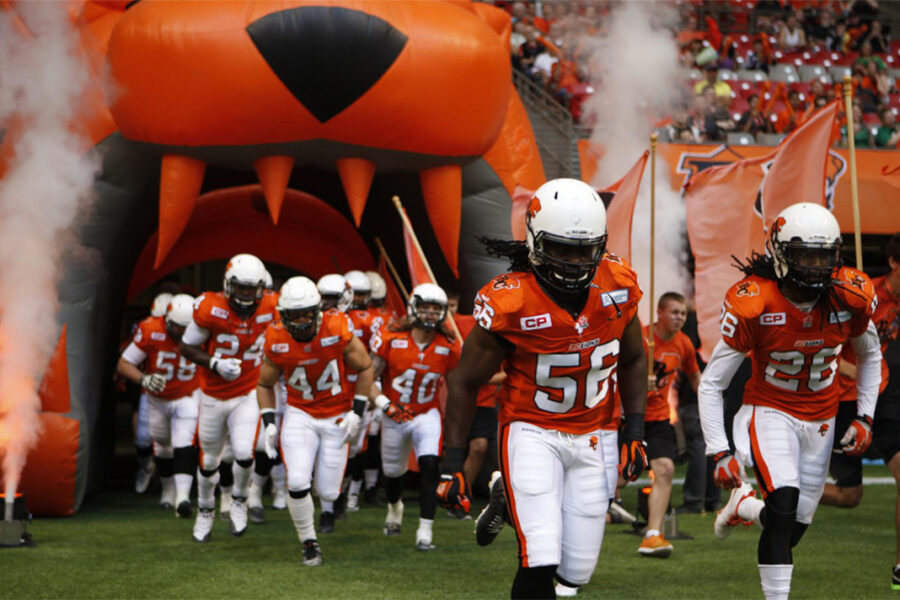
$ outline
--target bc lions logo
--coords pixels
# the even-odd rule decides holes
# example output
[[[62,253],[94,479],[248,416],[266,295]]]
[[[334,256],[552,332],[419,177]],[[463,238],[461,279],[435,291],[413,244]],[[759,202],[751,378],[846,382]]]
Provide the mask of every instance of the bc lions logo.
[[[591,436],[589,439],[589,445],[591,449],[591,450],[596,451],[597,449],[598,440],[597,436]]]
[[[850,281],[851,285],[855,286],[861,290],[864,288],[866,281],[864,278],[857,274],[854,274]]]
[[[741,297],[748,297],[757,296],[760,294],[760,290],[758,286],[755,282],[743,282],[738,285],[736,296]]]
[[[818,429],[818,433],[823,437],[825,436],[829,428],[829,426],[827,423],[823,423]]]
[[[779,233],[782,229],[786,223],[785,217],[778,217],[772,225],[772,230],[773,234],[775,233]]]
[[[541,204],[540,199],[535,195],[531,200],[528,209],[527,213],[529,218],[533,218],[541,209]]]
[[[517,278],[509,274],[503,274],[496,278],[492,286],[493,289],[515,289],[520,287],[520,283]]]

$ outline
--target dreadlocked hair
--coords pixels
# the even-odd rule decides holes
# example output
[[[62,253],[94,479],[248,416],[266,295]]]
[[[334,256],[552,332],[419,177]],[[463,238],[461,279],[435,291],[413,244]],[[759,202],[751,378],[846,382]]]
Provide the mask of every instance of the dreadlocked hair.
[[[408,315],[403,317],[391,320],[388,326],[388,330],[392,332],[402,332],[411,330],[413,325],[413,320]],[[446,337],[449,343],[454,344],[456,338],[453,331],[446,321],[453,317],[448,314],[446,318],[437,326],[436,331],[440,333]]]
[[[865,299],[864,295],[854,290],[853,285],[838,279],[832,279],[832,285],[825,289],[820,296],[821,301],[816,305],[822,310],[824,318],[820,324],[820,330],[825,323],[835,322],[841,330],[844,325],[838,317],[838,313],[842,311],[849,311],[850,307],[834,290],[835,286],[840,287],[850,293]],[[732,254],[733,265],[746,276],[753,275],[774,281],[778,281],[774,268],[774,259],[770,256],[753,251],[750,257],[746,259],[746,264]]]
[[[531,264],[529,258],[529,251],[525,242],[521,241],[513,241],[496,239],[484,237],[478,237],[479,241],[483,244],[487,252],[491,255],[502,258],[506,258],[511,262],[507,271],[514,272],[526,272],[531,270]]]

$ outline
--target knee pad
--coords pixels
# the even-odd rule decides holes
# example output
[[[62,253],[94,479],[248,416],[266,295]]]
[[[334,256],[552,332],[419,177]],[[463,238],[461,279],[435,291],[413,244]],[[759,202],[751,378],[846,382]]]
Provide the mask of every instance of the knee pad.
[[[231,487],[234,482],[233,470],[232,469],[233,465],[232,462],[223,462],[219,464],[220,484],[221,487]]]
[[[254,472],[263,477],[270,475],[269,474],[273,465],[273,461],[268,456],[265,452],[256,451],[255,454]]]
[[[178,473],[193,474],[196,467],[196,463],[197,457],[196,448],[192,446],[185,447],[179,447],[174,449],[173,455],[175,472]]]
[[[424,455],[426,456],[419,457],[417,462],[422,476],[429,477],[435,477],[439,476],[439,460],[437,456],[433,455]]]
[[[171,477],[175,474],[174,463],[174,459],[169,457],[154,457],[154,458],[158,471],[160,477]]]
[[[790,513],[796,513],[797,508],[799,501],[799,489],[792,487],[784,487],[777,489],[768,495],[765,500],[765,504],[768,518],[780,518],[775,515],[787,515]]]
[[[298,491],[290,490],[288,492],[291,498],[300,499],[308,495],[310,491],[310,488],[306,488],[306,489]]]
[[[564,578],[557,572],[555,575],[557,582],[565,586],[572,588],[577,588],[581,585],[569,581]]]
[[[513,583],[511,594],[511,599],[540,599],[555,598],[555,590],[553,582],[555,572],[558,565],[550,565],[546,566],[527,568],[520,566]]]
[[[236,459],[235,461],[240,467],[245,468],[250,468],[253,464],[253,458],[249,458],[245,459]]]
[[[217,474],[217,470],[215,469],[209,470],[205,469],[201,466],[199,469],[201,475],[204,477],[210,478]]]
[[[768,495],[765,501],[763,532],[760,537],[758,548],[758,556],[759,564],[792,564],[792,556],[791,551],[793,534],[796,521],[796,513],[799,500],[799,488],[786,487],[777,489]]]

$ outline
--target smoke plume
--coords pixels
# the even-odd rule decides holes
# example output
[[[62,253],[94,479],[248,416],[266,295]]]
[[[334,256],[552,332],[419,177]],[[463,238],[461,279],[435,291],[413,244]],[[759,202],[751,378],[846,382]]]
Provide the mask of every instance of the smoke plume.
[[[593,184],[598,187],[608,186],[624,175],[649,145],[649,137],[655,121],[669,112],[675,103],[682,100],[682,81],[687,77],[679,63],[679,51],[673,34],[668,26],[676,17],[672,9],[662,2],[633,1],[621,3],[611,14],[602,34],[585,41],[592,50],[591,60],[599,68],[599,81],[595,82],[595,92],[585,104],[586,119],[595,123],[590,141],[605,150],[598,164]],[[691,283],[685,265],[685,208],[679,192],[672,191],[666,163],[658,153],[656,170],[655,225],[655,298],[667,291],[677,291],[690,297]],[[640,308],[641,319],[646,323],[648,317],[650,273],[650,165],[648,161],[635,209],[632,231],[631,259],[645,295]]]
[[[60,332],[55,319],[58,307],[57,288],[62,253],[73,250],[64,241],[72,239],[70,228],[78,212],[90,196],[97,164],[85,155],[86,141],[70,129],[70,123],[80,110],[91,76],[79,46],[79,38],[69,18],[67,2],[22,2],[0,13],[0,148],[12,145],[14,154],[4,166],[0,155],[0,454],[7,498],[15,491],[28,453],[40,436],[40,401],[36,391]]]

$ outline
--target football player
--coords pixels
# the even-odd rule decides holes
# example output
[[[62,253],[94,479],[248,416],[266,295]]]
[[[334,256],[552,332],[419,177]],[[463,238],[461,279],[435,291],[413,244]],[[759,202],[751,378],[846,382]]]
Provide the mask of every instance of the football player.
[[[872,283],[864,273],[841,265],[841,233],[837,221],[825,207],[810,203],[797,203],[781,211],[770,227],[767,257],[754,254],[742,269],[746,277],[731,287],[726,295],[720,319],[721,341],[716,345],[701,379],[698,394],[700,416],[708,454],[716,461],[714,476],[717,485],[734,491],[714,522],[716,537],[725,538],[737,524],[755,522],[763,526],[758,546],[758,563],[762,589],[766,599],[787,599],[793,570],[792,551],[810,524],[824,486],[834,436],[839,436],[842,453],[863,455],[871,440],[871,425],[880,378],[881,355],[878,337],[871,319],[876,302]],[[836,379],[839,352],[845,343],[852,344],[858,363],[856,416],[845,431],[834,431],[839,394]],[[723,392],[748,352],[751,356],[752,375],[745,388],[742,406],[733,421],[734,452],[730,449],[724,426]],[[743,465],[753,466],[764,501],[757,499],[751,486],[742,480]]]
[[[247,498],[259,412],[256,396],[256,388],[262,357],[265,329],[276,317],[277,294],[265,290],[265,268],[258,258],[249,254],[238,254],[230,259],[225,270],[222,292],[208,292],[198,297],[194,307],[193,318],[182,338],[180,349],[183,356],[201,366],[201,380],[200,413],[197,432],[200,445],[200,465],[198,477],[198,511],[193,533],[194,541],[207,542],[210,538],[215,508],[213,493],[219,477],[218,468],[226,436],[230,441],[234,457],[232,499],[230,510],[230,530],[233,535],[240,536],[245,532],[248,520]]]
[[[372,363],[364,345],[353,334],[352,325],[346,315],[335,312],[322,312],[320,295],[312,281],[304,277],[292,277],[282,286],[277,307],[282,321],[270,324],[266,333],[265,361],[261,369],[257,391],[264,429],[266,452],[275,457],[278,432],[275,422],[275,400],[273,389],[283,374],[287,383],[288,403],[281,430],[280,443],[287,472],[289,494],[288,507],[303,548],[303,565],[320,566],[322,558],[313,523],[314,506],[310,494],[314,470],[316,490],[323,502],[333,503],[338,497],[348,456],[348,444],[357,434],[373,380]],[[346,382],[345,366],[357,372],[355,396]],[[323,511],[320,522],[334,528],[334,514]]]
[[[474,315],[478,324],[467,338],[458,368],[450,374],[446,414],[444,471],[438,493],[444,505],[451,508],[464,503],[467,485],[462,471],[464,447],[479,388],[502,366],[507,375],[500,403],[500,464],[502,476],[492,483],[491,501],[476,521],[476,538],[481,545],[490,543],[499,532],[505,510],[515,528],[519,544],[519,568],[512,585],[512,598],[554,598],[554,576],[570,595],[589,581],[600,553],[609,496],[605,464],[620,457],[608,454],[600,443],[600,414],[613,399],[611,383],[617,375],[625,414],[621,468],[629,479],[636,479],[646,466],[643,416],[647,389],[647,363],[636,312],[642,294],[633,271],[618,258],[605,252],[606,216],[603,201],[591,186],[574,179],[554,179],[542,185],[531,199],[526,214],[526,243],[487,240],[488,249],[511,260],[510,272],[494,278],[476,295]]]
[[[380,330],[370,339],[376,378],[380,378],[383,392],[372,400],[387,418],[382,419],[381,448],[386,494],[389,505],[383,531],[386,536],[400,535],[403,515],[402,489],[404,476],[407,471],[410,448],[415,452],[420,472],[420,518],[416,536],[416,548],[425,551],[435,550],[432,527],[438,503],[434,493],[439,477],[438,455],[441,436],[441,418],[438,407],[437,389],[441,379],[456,365],[459,357],[459,344],[445,322],[447,315],[447,297],[445,292],[436,284],[426,283],[414,287],[408,300],[408,316]]]
[[[887,275],[872,280],[878,303],[872,318],[878,333],[883,355],[889,343],[896,339],[900,328],[900,233],[895,233],[886,246],[886,253],[890,270]],[[900,489],[900,402],[897,394],[884,391],[888,384],[889,372],[887,360],[883,358],[881,370],[882,379],[873,422],[873,442],[885,460]],[[850,508],[859,505],[863,495],[862,474],[862,457],[848,455],[840,451],[840,445],[836,444],[831,458],[830,471],[835,480],[835,484],[826,483],[820,503]],[[856,414],[857,404],[855,380],[857,376],[856,357],[846,346],[840,356],[838,383],[840,390],[840,403],[836,420],[837,431],[842,431],[851,423]],[[897,564],[892,568],[892,588],[900,591],[900,510],[896,514],[898,546]]]
[[[369,308],[380,317],[380,325],[385,325],[398,316],[385,306],[387,291],[386,283],[379,273],[372,271],[365,271],[366,275],[368,276],[371,283],[371,292],[369,302]]]
[[[134,424],[136,453],[138,465],[135,480],[135,492],[141,494],[146,491],[153,475],[156,471],[156,464],[153,458],[153,443],[149,428],[149,413],[146,390],[142,387]],[[150,318],[164,317],[173,294],[164,291],[156,296],[151,305]],[[132,339],[137,330],[137,325],[132,332]]]
[[[346,312],[351,306],[353,299],[353,291],[342,275],[334,273],[322,276],[317,282],[317,288],[322,299],[322,311],[334,310],[341,312]]]
[[[689,385],[696,391],[700,380],[700,373],[696,358],[696,350],[688,337],[681,331],[687,316],[687,303],[683,296],[675,292],[667,292],[660,296],[657,307],[657,318],[654,324],[653,370],[654,374],[647,400],[645,416],[645,429],[647,445],[647,454],[654,477],[648,500],[648,528],[637,552],[644,556],[667,558],[674,549],[670,541],[665,539],[661,531],[663,521],[671,496],[674,462],[677,452],[675,429],[670,423],[669,391],[679,373],[685,376]],[[649,325],[643,329],[646,346],[649,337]]]
[[[149,429],[155,448],[154,457],[162,486],[160,505],[167,509],[175,508],[177,517],[189,517],[193,513],[189,498],[196,462],[193,440],[198,414],[196,366],[179,355],[178,344],[187,325],[191,322],[194,298],[185,294],[177,294],[171,298],[164,317],[151,316],[140,323],[132,341],[122,354],[117,365],[118,372],[126,379],[141,386],[147,393]],[[147,365],[144,372],[138,367],[143,363]]]

